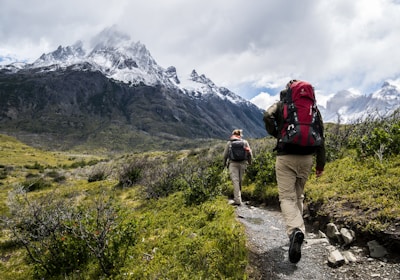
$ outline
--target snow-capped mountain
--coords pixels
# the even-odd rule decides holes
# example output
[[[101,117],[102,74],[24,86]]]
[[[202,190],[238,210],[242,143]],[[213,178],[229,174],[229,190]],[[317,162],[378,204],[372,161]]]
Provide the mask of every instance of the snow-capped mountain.
[[[392,114],[396,109],[400,108],[400,89],[396,83],[392,81],[385,81],[380,89],[368,95],[364,95],[355,91],[347,90],[343,90],[338,92],[331,98],[327,101],[326,108],[320,107],[321,113],[323,116],[325,122],[353,123],[364,119],[368,117],[386,117]]]
[[[177,88],[183,93],[195,97],[200,98],[206,95],[211,94],[218,96],[231,102],[249,102],[225,88],[216,86],[211,80],[204,75],[200,75],[194,70],[190,74],[183,78],[179,78],[175,67],[171,66],[165,69],[157,64],[144,44],[132,41],[129,36],[117,30],[113,27],[104,30],[92,39],[89,47],[85,48],[83,42],[79,41],[73,45],[64,47],[60,46],[54,51],[43,55],[31,64],[8,65],[3,67],[15,72],[24,69],[42,69],[42,71],[53,71],[73,66],[75,70],[84,70],[99,71],[109,78],[131,85],[145,84],[151,86],[155,86],[161,84],[170,88]]]
[[[17,63],[0,67],[0,132],[21,135],[23,141],[33,144],[39,143],[49,146],[57,145],[70,148],[88,143],[101,146],[108,145],[112,149],[121,149],[134,147],[138,150],[148,149],[152,147],[173,148],[193,142],[188,140],[199,139],[227,139],[234,128],[242,128],[248,137],[255,138],[264,137],[266,133],[262,119],[262,110],[255,105],[223,87],[219,87],[204,75],[200,75],[194,70],[186,77],[179,77],[174,65],[165,69],[157,64],[143,43],[131,41],[128,36],[111,28],[102,32],[91,40],[90,44],[79,42],[67,47],[60,46],[53,52],[44,54],[31,64]]]

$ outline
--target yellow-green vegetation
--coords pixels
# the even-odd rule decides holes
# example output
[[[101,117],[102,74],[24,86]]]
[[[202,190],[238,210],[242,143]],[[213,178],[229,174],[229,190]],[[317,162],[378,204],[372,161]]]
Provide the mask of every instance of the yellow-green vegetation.
[[[323,176],[319,178],[314,177],[308,182],[306,190],[307,200],[312,203],[318,203],[322,204],[319,215],[329,216],[333,219],[338,218],[346,223],[357,226],[359,230],[375,232],[388,229],[392,225],[399,221],[400,213],[400,155],[395,155],[381,162],[373,158],[362,160],[356,157],[348,156],[328,164]]]
[[[400,220],[400,133],[400,110],[397,110],[391,117],[380,119],[373,115],[358,124],[344,126],[332,125],[326,130],[326,140],[327,154],[329,162],[326,167],[324,174],[321,178],[314,178],[309,181],[306,189],[307,199],[310,204],[314,204],[318,210],[318,215],[329,217],[332,221],[339,221],[357,229],[362,232],[368,232],[374,234],[384,231],[391,232],[395,235],[400,233],[395,231],[395,226]]]
[[[106,277],[116,279],[246,279],[247,252],[243,227],[235,218],[233,207],[229,205],[219,186],[224,185],[220,177],[222,158],[217,156],[214,164],[211,154],[221,154],[221,146],[190,151],[122,155],[117,158],[92,165],[76,164],[82,159],[71,161],[69,154],[40,151],[24,145],[12,138],[4,137],[8,152],[14,156],[0,166],[5,174],[0,180],[2,196],[0,246],[0,279],[63,279],[67,276],[72,279],[97,279]],[[37,188],[24,184],[37,174],[50,184],[39,184]],[[56,182],[47,174],[53,170],[65,174],[66,180]],[[36,161],[23,160],[27,150]]]
[[[312,206],[314,218],[327,217],[332,221],[346,225],[361,232],[376,234],[384,231],[399,234],[393,230],[400,221],[400,120],[400,110],[391,117],[386,119],[368,119],[358,124],[346,125],[328,124],[325,131],[327,162],[324,175],[317,179],[313,173],[306,185],[306,203]],[[273,142],[266,140],[251,141],[255,155],[254,164],[248,168],[243,189],[243,196],[250,200],[271,205],[278,205],[278,194],[274,169],[275,155],[272,154]]]
[[[7,192],[11,190],[13,185],[19,183],[26,184],[26,187],[39,188],[45,188],[58,185],[58,183],[72,179],[66,176],[69,170],[89,165],[93,165],[103,160],[101,157],[92,155],[64,153],[60,152],[45,151],[36,149],[24,144],[12,137],[0,134],[0,186],[2,191],[0,193],[0,212],[4,213]]]
[[[235,219],[234,208],[227,203],[227,197],[232,197],[232,185],[222,161],[222,153],[226,143],[205,144],[195,149],[178,151],[158,151],[124,154],[105,159],[94,156],[37,150],[22,144],[13,138],[0,135],[0,215],[1,219],[0,246],[0,279],[233,279],[246,279],[247,251],[243,226]],[[306,202],[318,210],[315,214],[356,227],[360,231],[377,233],[399,223],[400,211],[400,123],[397,116],[393,120],[346,126],[331,125],[326,131],[326,144],[328,160],[323,177],[317,178],[312,174],[306,186]],[[277,204],[278,198],[274,166],[276,157],[272,150],[276,141],[270,138],[249,140],[254,154],[253,164],[248,167],[244,181],[243,198],[254,203]]]
[[[224,197],[195,206],[186,206],[182,192],[179,192],[166,198],[146,202],[143,206],[134,211],[133,216],[137,221],[139,230],[138,236],[139,241],[130,252],[132,261],[127,263],[118,279],[124,279],[128,278],[135,279],[243,279],[247,260],[247,255],[245,247],[245,237],[241,225],[234,219],[233,208],[228,205]]]
[[[31,167],[35,170],[35,167],[67,167],[74,164],[78,164],[83,161],[90,161],[101,160],[98,156],[79,154],[79,155],[60,152],[45,151],[36,149],[24,144],[12,137],[0,134],[0,165],[19,167]]]
[[[246,200],[252,201],[255,204],[266,204],[270,206],[278,206],[278,190],[276,182],[275,169],[275,155],[272,151],[277,141],[271,137],[262,139],[255,139],[250,141],[253,154],[253,160],[251,165],[247,167],[247,168],[242,189],[242,197]]]

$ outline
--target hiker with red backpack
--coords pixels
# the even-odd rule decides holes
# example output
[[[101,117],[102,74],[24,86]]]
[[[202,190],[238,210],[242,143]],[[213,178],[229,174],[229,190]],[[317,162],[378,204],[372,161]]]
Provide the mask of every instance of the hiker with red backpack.
[[[304,187],[311,171],[314,160],[314,155],[316,155],[316,177],[322,176],[326,160],[323,130],[323,123],[321,115],[316,104],[314,89],[308,82],[295,80],[291,80],[280,94],[280,101],[269,107],[265,112],[263,118],[267,132],[278,140],[275,149],[277,153],[275,169],[278,186],[279,198],[281,210],[286,224],[286,232],[289,238],[290,243],[289,248],[289,261],[296,264],[301,259],[301,246],[303,242],[305,234],[305,227],[303,216]]]
[[[224,152],[223,157],[224,166],[228,168],[229,172],[233,185],[234,200],[233,205],[239,206],[242,204],[241,193],[242,181],[247,165],[252,163],[252,152],[249,144],[246,140],[242,138],[242,129],[235,129],[226,145]]]

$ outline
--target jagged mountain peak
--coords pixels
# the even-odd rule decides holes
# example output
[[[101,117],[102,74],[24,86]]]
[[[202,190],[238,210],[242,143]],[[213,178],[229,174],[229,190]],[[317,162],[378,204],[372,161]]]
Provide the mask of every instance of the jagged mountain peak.
[[[0,128],[14,127],[16,123],[26,123],[21,129],[32,133],[32,127],[44,128],[40,133],[54,133],[63,137],[66,133],[74,143],[78,134],[79,139],[105,136],[104,132],[117,129],[115,136],[118,140],[127,130],[130,137],[144,143],[143,138],[168,136],[171,140],[177,137],[223,138],[237,127],[245,129],[250,137],[260,137],[266,134],[262,124],[262,114],[261,109],[225,88],[217,86],[203,74],[199,74],[194,70],[182,79],[178,78],[176,67],[170,66],[166,69],[158,65],[144,44],[134,41],[128,36],[120,32],[113,27],[102,31],[92,39],[90,44],[79,43],[69,46],[60,46],[52,52],[43,55],[32,64],[28,64],[20,71],[16,67],[0,71],[0,77],[4,84],[10,84],[9,88],[0,88],[2,99],[0,103]]]
[[[166,70],[158,65],[144,44],[131,40],[130,36],[118,30],[116,26],[105,29],[91,39],[87,49],[81,40],[70,46],[60,46],[54,51],[43,55],[33,63],[25,66],[26,69],[42,68],[43,71],[53,71],[66,68],[79,70],[80,65],[84,65],[85,70],[100,71],[107,77],[129,84],[136,85],[142,83],[149,85],[153,85],[166,83],[171,86]]]
[[[131,39],[130,36],[120,31],[115,27],[105,29],[94,37],[91,41],[91,46],[92,50],[88,57],[92,57],[98,54],[112,54],[113,57],[121,57],[125,59],[137,60],[139,66],[146,68],[150,66],[158,65],[157,64],[144,44],[139,41],[136,42]]]
[[[32,65],[34,67],[40,67],[63,63],[64,64],[72,64],[77,62],[82,59],[85,55],[85,50],[83,49],[83,45],[82,41],[78,41],[71,46],[64,47],[60,45],[56,50],[50,53],[46,54],[42,54],[40,58],[35,61]]]
[[[174,66],[169,66],[166,71],[166,73],[167,77],[171,80],[170,81],[178,85],[181,83],[177,75],[176,67]]]
[[[146,46],[139,41],[133,41],[130,36],[120,31],[116,25],[103,30],[91,39],[89,44],[80,41],[70,46],[60,46],[52,52],[43,55],[33,63],[25,65],[25,69],[33,69],[40,68],[40,71],[62,71],[62,69],[73,69],[76,71],[99,71],[107,77],[132,86],[142,84],[152,86],[161,85],[195,98],[200,98],[214,96],[235,103],[247,102],[246,100],[225,88],[219,87],[210,79],[203,74],[198,74],[194,69],[189,76],[178,77],[177,70],[173,65],[165,69],[158,64],[152,56]],[[16,71],[20,70],[15,67],[9,70]]]
[[[69,46],[60,46],[52,52],[42,55],[34,64],[28,64],[20,71],[16,67],[0,71],[0,81],[8,86],[0,89],[0,127],[3,131],[9,128],[15,127],[15,123],[24,123],[25,127],[18,127],[28,133],[39,133],[57,135],[63,139],[66,135],[74,146],[78,139],[91,139],[98,137],[102,138],[112,130],[112,138],[119,140],[122,133],[145,144],[144,139],[167,137],[171,139],[183,138],[225,138],[236,126],[245,129],[250,137],[261,137],[266,134],[262,124],[262,112],[259,108],[225,88],[219,87],[203,74],[199,75],[194,69],[190,74],[179,80],[176,67],[172,66],[165,69],[157,64],[144,44],[132,40],[123,34],[112,29],[101,32],[93,41],[91,46],[80,43]]]
[[[190,76],[193,81],[204,84],[208,84],[214,86],[215,84],[208,78],[203,74],[199,75],[198,74],[196,71],[196,70],[193,69]]]
[[[400,95],[399,88],[395,85],[389,82],[390,81],[385,81],[380,89],[372,94],[372,97],[378,99],[383,100],[389,102],[396,102],[400,103]]]
[[[369,95],[365,95],[353,90],[343,90],[336,93],[332,98],[328,100],[326,108],[323,113],[324,121],[329,122],[351,123],[358,120],[373,116],[381,117],[388,116],[393,113],[396,109],[400,108],[400,89],[398,81],[397,82],[385,81],[379,89]]]

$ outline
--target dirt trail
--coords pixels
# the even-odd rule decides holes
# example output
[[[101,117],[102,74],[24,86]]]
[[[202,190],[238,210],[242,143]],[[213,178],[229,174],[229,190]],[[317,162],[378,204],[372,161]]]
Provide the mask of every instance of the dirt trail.
[[[288,259],[288,252],[289,242],[285,232],[285,226],[280,211],[275,209],[270,209],[243,205],[236,208],[237,219],[245,226],[248,240],[248,246],[250,253],[250,266],[249,268],[251,279],[288,279],[305,280],[316,279],[320,280],[329,279],[400,279],[400,265],[398,258],[394,263],[393,260],[383,259],[379,260],[370,258],[366,249],[354,246],[350,250],[358,258],[356,262],[346,264],[337,268],[332,268],[327,265],[329,243],[322,239],[318,239],[315,233],[307,233],[302,249],[302,257],[299,263],[295,264],[290,263]]]

